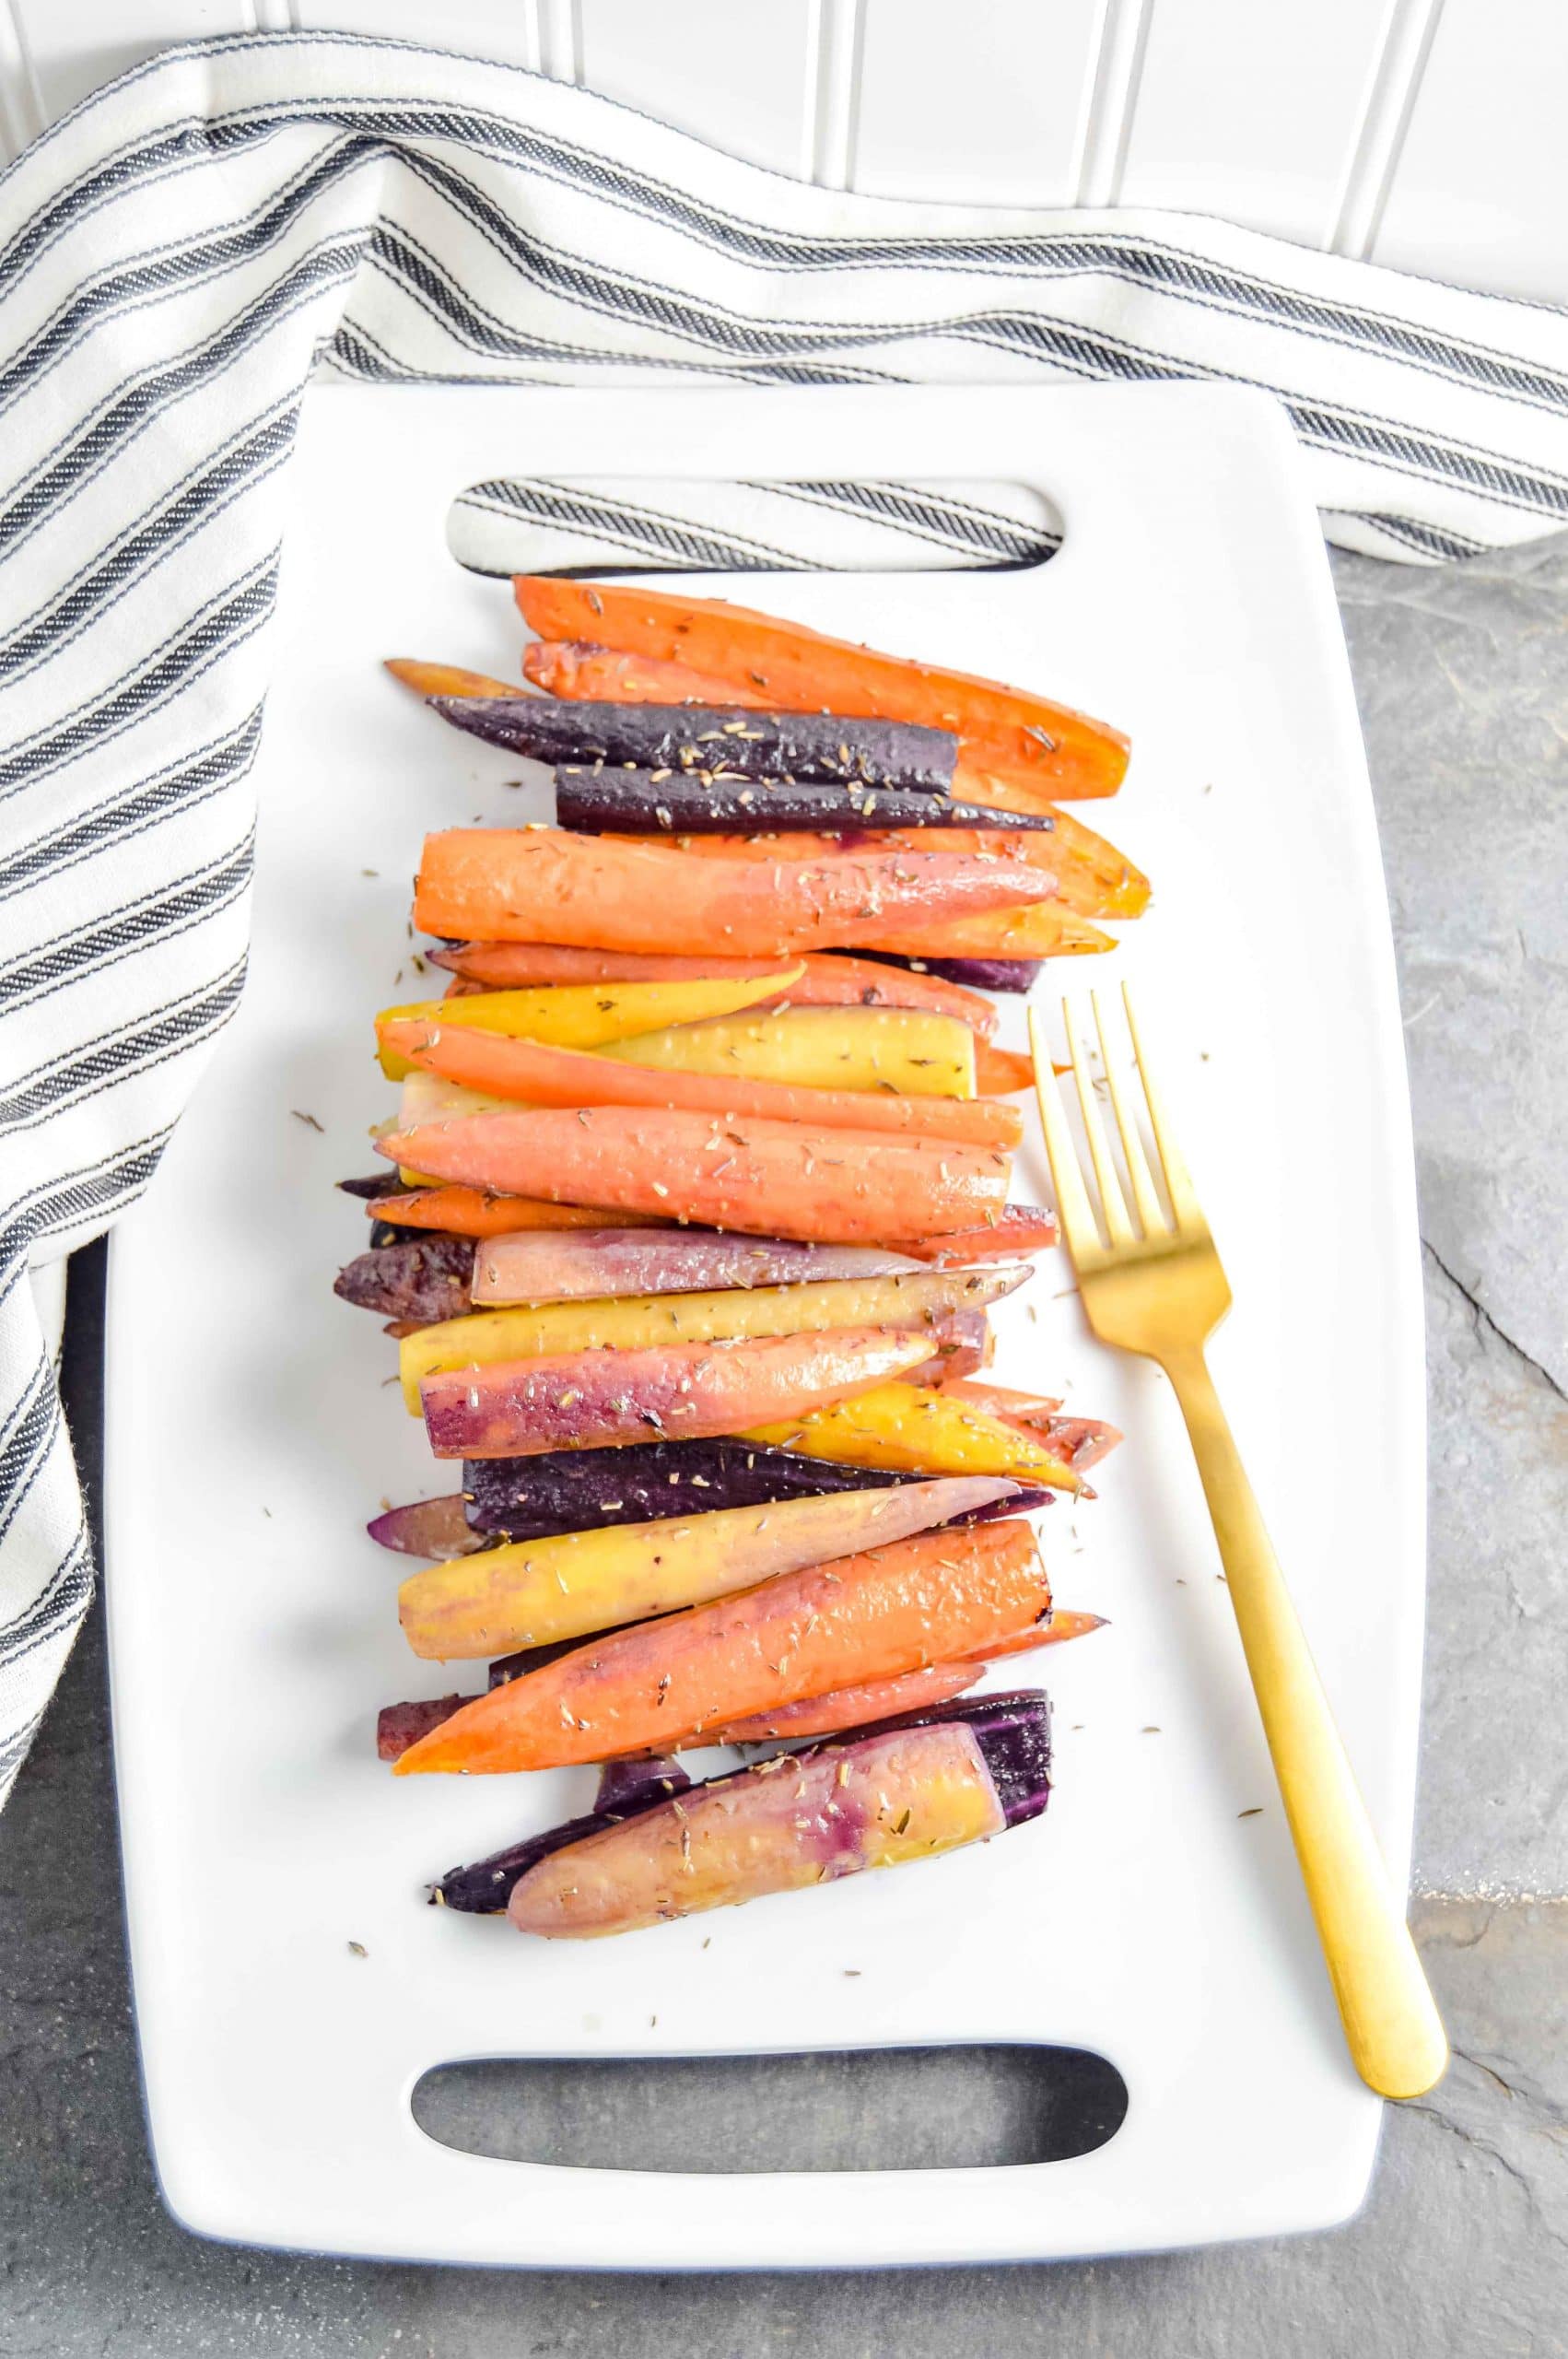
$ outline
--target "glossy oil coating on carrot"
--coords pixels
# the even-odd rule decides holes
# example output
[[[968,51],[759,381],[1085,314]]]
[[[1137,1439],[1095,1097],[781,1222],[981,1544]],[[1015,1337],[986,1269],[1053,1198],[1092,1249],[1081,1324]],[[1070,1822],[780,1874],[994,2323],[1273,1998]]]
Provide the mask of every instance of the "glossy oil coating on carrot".
[[[667,1226],[663,1215],[547,1202],[462,1185],[439,1185],[368,1201],[364,1208],[370,1218],[401,1226],[474,1238],[498,1237],[520,1231],[637,1226]]]
[[[1003,1832],[1010,1822],[975,1731],[960,1722],[880,1732],[825,1758],[780,1757],[766,1774],[733,1777],[704,1785],[618,1825],[609,1824],[539,1860],[514,1884],[506,1907],[518,1931],[553,1939],[598,1938],[774,1894],[801,1890],[858,1872],[925,1860]]]
[[[930,1341],[907,1332],[858,1328],[622,1350],[600,1347],[434,1373],[420,1387],[429,1446],[438,1458],[486,1458],[538,1455],[559,1449],[617,1448],[656,1438],[681,1440],[731,1434],[757,1420],[755,1402],[770,1399],[795,1404],[771,1414],[799,1414],[813,1402],[843,1402],[922,1363]]]
[[[680,663],[731,690],[744,687],[783,708],[911,722],[960,734],[966,760],[1047,799],[1114,793],[1127,771],[1129,740],[1113,727],[1050,699],[990,680],[882,653],[743,606],[649,589],[644,583],[594,583],[523,575],[513,581],[519,610],[542,640],[597,641],[641,657]]]
[[[596,1641],[474,1700],[402,1755],[393,1774],[454,1771],[487,1774],[598,1760],[641,1750],[666,1750],[716,1729],[810,1696],[976,1653],[1041,1622],[1049,1611],[1049,1588],[1033,1533],[1025,1523],[1009,1520],[935,1532],[769,1580],[748,1591]]]
[[[990,1647],[982,1655],[961,1661],[931,1665],[883,1681],[866,1683],[759,1715],[714,1732],[708,1741],[717,1743],[740,1744],[833,1733],[949,1700],[975,1687],[993,1661],[1086,1636],[1106,1625],[1103,1616],[1055,1607],[1047,1625],[1033,1626]]]
[[[493,989],[568,982],[766,977],[774,968],[774,960],[611,952],[544,944],[474,942],[427,953],[428,963],[443,966],[456,978]],[[782,995],[782,1003],[793,1005],[859,1005],[914,1008],[957,1016],[982,1039],[989,1039],[997,1024],[997,1011],[982,992],[887,964],[836,954],[807,954],[796,961],[803,971]]]
[[[449,1028],[426,1017],[385,1021],[379,1029],[381,1046],[401,1063],[423,1068],[475,1091],[544,1107],[620,1106],[688,1109],[807,1124],[819,1132],[838,1129],[955,1141],[1012,1151],[1023,1137],[1023,1117],[1016,1109],[980,1098],[905,1097],[869,1091],[828,1090],[644,1066],[475,1030]],[[1023,1086],[1002,1076],[1004,1087]]]
[[[746,1119],[733,1123],[695,1112],[597,1108],[472,1116],[377,1140],[377,1152],[405,1168],[505,1193],[667,1215],[707,1226],[814,1242],[889,1244],[994,1225],[1005,1206],[1011,1158],[1001,1150],[856,1132],[814,1133],[805,1126]]]
[[[1042,904],[1035,907],[999,910],[950,921],[879,928],[875,939],[858,945],[925,959],[1036,960],[1106,952],[1116,948],[1115,939],[1094,924],[1056,904]]]
[[[462,667],[415,659],[385,659],[384,667],[392,676],[422,697],[518,698],[527,694],[523,688]]]
[[[919,1484],[724,1508],[687,1518],[600,1528],[501,1545],[429,1567],[404,1580],[399,1593],[399,1617],[415,1654],[439,1661],[476,1660],[605,1631],[735,1592],[766,1579],[896,1542],[1013,1495],[1011,1483],[968,1481]]]
[[[1151,898],[1148,879],[1111,843],[1064,811],[1051,811],[1052,831],[1031,833],[991,828],[945,830],[941,839],[942,848],[979,857],[1013,861],[1051,878],[1053,905],[1087,918],[1136,918]],[[856,831],[853,836],[812,833],[679,835],[675,839],[691,856],[751,860],[829,860],[878,850],[919,850],[922,839],[918,831],[888,827]],[[889,796],[886,808],[894,815],[897,804]]]
[[[423,932],[451,938],[556,942],[606,949],[684,953],[701,947],[741,956],[856,946],[897,928],[1012,910],[1047,899],[1049,883],[1021,865],[935,852],[875,854],[831,863],[760,864],[692,860],[673,845],[626,841],[541,827],[518,829],[451,828],[426,838],[415,890],[415,924]]]
[[[457,1315],[418,1326],[404,1340],[400,1358],[408,1406],[417,1413],[422,1380],[439,1370],[464,1370],[540,1356],[603,1350],[637,1351],[672,1344],[729,1343],[750,1337],[871,1328],[922,1334],[931,1349],[965,1333],[963,1320],[1015,1290],[1030,1275],[1028,1265],[946,1272],[919,1268],[884,1276],[795,1280],[772,1285],[535,1303]]]

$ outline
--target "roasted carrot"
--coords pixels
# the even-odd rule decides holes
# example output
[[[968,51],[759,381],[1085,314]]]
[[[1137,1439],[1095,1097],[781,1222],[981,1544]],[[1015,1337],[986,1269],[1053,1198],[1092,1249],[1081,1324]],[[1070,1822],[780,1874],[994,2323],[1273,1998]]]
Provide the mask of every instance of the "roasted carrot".
[[[1024,1053],[1000,1048],[990,1042],[980,1042],[976,1047],[976,1087],[978,1097],[998,1097],[1033,1088],[1034,1070],[1031,1059]]]
[[[919,1010],[864,1006],[801,1008],[788,1006],[767,1013],[750,1008],[738,1015],[670,1027],[605,1045],[604,1059],[668,1073],[703,1074],[793,1087],[968,1100],[975,1097],[976,1037],[953,1016]]]
[[[403,1342],[400,1363],[407,1405],[417,1414],[422,1381],[439,1370],[463,1370],[534,1356],[596,1350],[638,1350],[672,1343],[707,1344],[787,1333],[871,1328],[916,1332],[940,1344],[958,1312],[980,1311],[1016,1290],[1030,1275],[1028,1265],[977,1271],[914,1270],[891,1275],[798,1281],[770,1285],[536,1303],[464,1313],[420,1326]]]
[[[878,652],[744,607],[649,589],[641,582],[613,584],[523,576],[513,581],[517,603],[531,628],[546,640],[595,640],[641,657],[680,663],[732,691],[743,684],[780,708],[911,722],[958,733],[967,762],[1044,799],[1109,795],[1120,785],[1127,768],[1129,743],[1120,732],[1071,709],[989,680]]]
[[[1052,905],[1086,918],[1136,918],[1151,898],[1148,879],[1111,843],[1064,811],[1053,810],[1051,831],[1029,833],[993,828],[954,828],[942,832],[942,849],[975,856],[1012,861],[1052,877]],[[679,835],[673,839],[692,856],[761,861],[832,859],[851,856],[845,838],[835,834],[803,833]],[[858,851],[929,849],[930,838],[892,826],[856,831],[852,843]],[[897,805],[890,796],[886,804],[891,815]],[[627,836],[617,839],[637,842],[645,839]]]
[[[747,1119],[732,1123],[696,1112],[600,1108],[476,1116],[377,1140],[377,1151],[395,1163],[473,1186],[538,1198],[661,1214],[709,1226],[819,1242],[897,1244],[994,1224],[1005,1203],[1011,1160],[1003,1151],[855,1132],[813,1133],[803,1125]]]
[[[1030,1437],[1080,1475],[1108,1454],[1122,1438],[1119,1429],[1105,1421],[1061,1414],[1059,1400],[1028,1394],[972,1378],[956,1378],[942,1386],[944,1394]]]
[[[874,941],[868,936],[859,946],[920,958],[942,959],[1031,960],[1106,952],[1116,948],[1115,940],[1096,926],[1053,904],[998,911],[954,920],[878,930]]]
[[[834,1461],[936,1476],[965,1474],[1006,1475],[1025,1484],[1075,1491],[1082,1485],[1068,1463],[1036,1438],[950,1392],[915,1384],[893,1383],[836,1407],[812,1412],[795,1421],[750,1430],[747,1438]]]
[[[930,1666],[784,1707],[712,1732],[708,1743],[743,1745],[776,1739],[790,1740],[856,1728],[883,1718],[924,1708],[968,1691],[983,1677],[989,1663],[1001,1657],[1078,1637],[1104,1625],[1102,1616],[1056,1608],[1047,1624],[1024,1630],[1007,1642],[991,1647],[982,1657]],[[398,1757],[392,1751],[381,1757]]]
[[[708,677],[683,664],[650,661],[614,649],[585,642],[538,640],[525,645],[522,660],[523,675],[533,686],[568,700],[638,702],[665,705],[725,703],[752,710],[766,710],[769,700],[766,691],[752,684]]]
[[[784,1405],[760,1414],[796,1416],[815,1401],[842,1401],[883,1384],[917,1365],[930,1350],[930,1340],[903,1332],[861,1328],[772,1335],[721,1344],[679,1343],[641,1350],[582,1350],[431,1375],[421,1387],[427,1436],[437,1457],[534,1456],[560,1449],[617,1448],[646,1441],[650,1433],[682,1441],[731,1434],[759,1415],[756,1402],[769,1399]]]
[[[413,659],[385,659],[384,667],[392,675],[422,697],[520,698],[528,693],[522,688],[466,668]]]
[[[769,1578],[901,1540],[1013,1495],[1016,1486],[1003,1481],[918,1484],[728,1508],[686,1518],[578,1532],[484,1550],[415,1572],[400,1588],[398,1611],[404,1633],[415,1653],[428,1660],[474,1660],[606,1631],[737,1591]]]
[[[563,1204],[462,1185],[438,1184],[431,1187],[368,1201],[364,1208],[369,1217],[397,1226],[476,1238],[503,1236],[521,1230],[669,1226],[666,1216],[632,1211]]]
[[[422,1001],[384,1008],[376,1018],[382,1070],[390,1080],[402,1078],[406,1067],[382,1038],[388,1025],[409,1018],[439,1019],[443,1027],[468,1027],[579,1050],[606,1047],[627,1038],[704,1022],[751,1006],[793,983],[799,969],[787,963],[767,977],[553,985],[478,994],[453,1006],[446,1001]]]
[[[1059,1232],[1054,1214],[1045,1208],[1021,1204],[1007,1205],[997,1222],[984,1228],[906,1242],[898,1249],[914,1259],[946,1267],[958,1267],[973,1262],[1017,1258],[1056,1245]]]
[[[873,1091],[805,1088],[775,1082],[734,1080],[720,1074],[653,1068],[416,1018],[388,1023],[380,1028],[381,1047],[399,1062],[435,1073],[474,1091],[543,1106],[579,1107],[614,1105],[690,1109],[807,1124],[823,1133],[837,1128],[958,1141],[1012,1150],[1021,1142],[1023,1123],[1017,1109],[977,1099],[884,1096]]]
[[[429,952],[428,962],[446,968],[456,978],[492,989],[572,982],[756,978],[774,971],[776,960],[612,952],[545,944],[466,943]],[[788,1005],[860,1005],[921,1009],[957,1016],[983,1039],[994,1033],[998,1013],[982,992],[889,965],[837,954],[815,954],[798,958],[801,974],[782,996]]]
[[[453,1771],[485,1774],[592,1761],[646,1749],[665,1748],[801,1699],[979,1652],[1040,1622],[1049,1611],[1049,1589],[1030,1527],[1009,1520],[932,1532],[807,1570],[777,1576],[742,1593],[595,1641],[469,1703],[403,1755],[393,1774]]]
[[[1047,899],[1050,888],[1045,877],[1014,863],[990,863],[941,852],[879,854],[825,863],[758,864],[690,860],[675,846],[624,842],[544,827],[514,830],[474,828],[440,831],[427,838],[416,884],[414,921],[424,932],[453,938],[558,941],[590,947],[684,953],[707,946],[744,955],[855,945],[896,929],[1021,908]]]

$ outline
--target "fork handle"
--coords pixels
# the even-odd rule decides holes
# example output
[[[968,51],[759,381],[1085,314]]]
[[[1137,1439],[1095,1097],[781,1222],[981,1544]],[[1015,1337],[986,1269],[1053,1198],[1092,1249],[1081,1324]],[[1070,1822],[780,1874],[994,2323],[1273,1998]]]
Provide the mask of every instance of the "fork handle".
[[[1449,2058],[1444,2028],[1381,1854],[1283,1576],[1201,1351],[1162,1359],[1183,1412],[1202,1481],[1280,1790],[1353,2062],[1363,2081],[1384,2096],[1407,2099],[1423,2095],[1443,2076]]]

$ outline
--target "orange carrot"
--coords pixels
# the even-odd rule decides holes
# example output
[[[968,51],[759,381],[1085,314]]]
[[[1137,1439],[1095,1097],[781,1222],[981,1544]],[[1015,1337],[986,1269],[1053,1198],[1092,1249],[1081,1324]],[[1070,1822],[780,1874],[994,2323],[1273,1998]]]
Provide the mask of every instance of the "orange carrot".
[[[691,1109],[726,1117],[750,1116],[813,1126],[819,1133],[838,1130],[955,1141],[1012,1150],[1021,1143],[1024,1121],[1018,1109],[977,1097],[970,1100],[883,1095],[872,1090],[832,1090],[635,1065],[569,1050],[415,1017],[383,1021],[377,1029],[381,1048],[400,1059],[477,1091],[547,1107],[622,1106]],[[979,1043],[979,1052],[994,1059],[1001,1053]],[[1004,1088],[1027,1085],[1004,1079]]]
[[[1066,812],[1054,810],[1054,831],[1024,833],[1003,829],[944,828],[940,839],[943,849],[965,855],[1012,861],[1052,877],[1052,905],[1086,918],[1136,918],[1150,900],[1149,880],[1106,839],[1085,827]],[[739,859],[758,862],[827,860],[852,856],[840,836],[804,831],[742,836],[724,834],[673,837],[683,850],[696,857]],[[856,832],[859,851],[922,849],[922,830],[889,828]],[[621,837],[617,840],[638,842],[647,839]]]
[[[1053,904],[1000,911],[944,921],[919,922],[879,931],[869,946],[907,957],[925,958],[1038,959],[1113,950],[1116,941],[1095,926]]]
[[[1036,871],[941,853],[871,855],[841,862],[767,867],[724,862],[692,862],[673,845],[638,845],[547,828],[509,830],[474,828],[443,831],[426,838],[415,892],[415,922],[424,932],[450,937],[531,941],[548,939],[598,948],[684,953],[707,945],[749,957],[773,950],[832,947],[879,936],[886,929],[1019,908],[1047,898],[1050,886]]]
[[[708,1743],[740,1744],[833,1733],[949,1700],[977,1685],[992,1660],[1090,1634],[1104,1624],[1102,1616],[1056,1608],[1046,1626],[1033,1626],[986,1650],[984,1656],[926,1667],[779,1708],[712,1732]]]
[[[1040,796],[1102,796],[1115,792],[1125,775],[1129,745],[1121,732],[1071,709],[989,680],[877,652],[743,607],[649,589],[641,582],[613,584],[523,576],[514,580],[514,594],[526,621],[543,640],[599,641],[638,656],[683,664],[733,691],[743,685],[778,708],[911,722],[957,733],[967,761]]]
[[[935,1532],[801,1572],[778,1575],[742,1593],[599,1639],[466,1704],[403,1755],[394,1774],[458,1770],[484,1774],[600,1760],[644,1749],[665,1749],[790,1703],[997,1647],[1044,1619],[1049,1609],[1049,1586],[1028,1524],[1006,1520]]]
[[[1024,1053],[998,1047],[989,1042],[977,1042],[976,1048],[976,1085],[978,1097],[994,1098],[1032,1088],[1034,1080],[1034,1070],[1031,1059]]]
[[[848,1131],[817,1133],[797,1124],[748,1119],[735,1123],[692,1111],[610,1108],[472,1115],[380,1138],[376,1151],[404,1168],[502,1192],[664,1215],[742,1232],[820,1242],[894,1244],[990,1226],[1004,1206],[1011,1160],[1002,1151]]]
[[[982,1413],[1034,1438],[1079,1475],[1110,1453],[1122,1438],[1121,1431],[1104,1420],[1063,1415],[1059,1399],[1032,1395],[977,1379],[954,1377],[941,1387],[944,1393],[955,1395]]]
[[[496,989],[589,981],[668,980],[708,978],[740,980],[763,978],[775,969],[776,959],[608,951],[548,944],[468,942],[427,953],[428,962],[445,968],[458,979]],[[880,1005],[916,1009],[954,1015],[985,1039],[994,1032],[998,1013],[983,993],[935,978],[848,956],[806,954],[799,961],[805,972],[787,992],[791,1005]]]
[[[522,661],[523,676],[533,686],[565,699],[674,705],[688,703],[761,710],[769,704],[766,692],[753,686],[703,675],[685,664],[647,661],[616,650],[588,643],[540,640],[525,645]]]
[[[525,694],[526,690],[469,669],[413,659],[385,659],[383,667],[398,680],[423,697],[517,698]]]
[[[1054,1215],[1045,1208],[1028,1205],[1007,1204],[997,1221],[983,1227],[904,1242],[898,1250],[919,1261],[954,1268],[975,1262],[997,1259],[1009,1260],[1056,1245],[1059,1230]]]
[[[364,1204],[368,1216],[397,1226],[477,1238],[501,1236],[525,1230],[668,1225],[663,1215],[544,1202],[462,1185],[441,1185],[369,1200]]]
[[[882,1679],[864,1682],[753,1716],[716,1731],[704,1741],[719,1744],[743,1744],[833,1733],[952,1699],[974,1687],[985,1674],[985,1663],[976,1661],[934,1664]]]

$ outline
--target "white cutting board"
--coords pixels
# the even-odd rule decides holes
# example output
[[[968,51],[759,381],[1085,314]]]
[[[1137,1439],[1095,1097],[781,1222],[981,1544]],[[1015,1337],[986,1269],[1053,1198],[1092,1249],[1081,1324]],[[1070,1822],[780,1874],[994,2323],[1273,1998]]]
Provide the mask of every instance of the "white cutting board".
[[[1026,573],[694,581],[835,631],[1041,688],[1127,726],[1136,747],[1127,789],[1096,816],[1156,880],[1156,906],[1092,980],[1136,979],[1238,1302],[1213,1360],[1396,1878],[1408,1871],[1423,1607],[1423,1379],[1411,1147],[1389,930],[1363,756],[1325,554],[1284,416],[1248,392],[1177,385],[1133,390],[318,391],[307,405],[265,731],[253,961],[243,1005],[148,1197],[114,1238],[109,1366],[109,1587],[114,1717],[134,1969],[152,2135],[166,2200],[190,2227],[236,2240],[409,2259],[667,2269],[954,2261],[1127,2251],[1328,2225],[1355,2210],[1370,2176],[1380,2110],[1350,2069],[1291,1855],[1196,1480],[1164,1379],[1091,1341],[1059,1254],[1004,1315],[998,1373],[1126,1427],[1094,1507],[1056,1506],[1041,1521],[1059,1602],[1108,1614],[1113,1627],[999,1678],[1042,1677],[1057,1707],[1058,1786],[1044,1820],[951,1860],[596,1943],[546,1945],[420,1904],[432,1873],[587,1805],[592,1773],[395,1782],[372,1755],[376,1707],[457,1684],[405,1652],[392,1610],[399,1567],[360,1533],[380,1501],[451,1487],[400,1405],[379,1323],[332,1298],[332,1274],[362,1240],[361,1215],[329,1182],[371,1164],[365,1131],[389,1106],[369,1058],[371,1011],[411,994],[406,886],[427,827],[517,817],[517,761],[442,728],[378,672],[384,653],[439,656],[514,676],[521,631],[505,585],[463,576],[444,555],[445,505],[462,485],[498,471],[1012,476],[1037,483],[1066,517],[1062,554]],[[1125,2125],[1098,2153],[1034,2166],[857,2175],[634,2176],[464,2156],[426,2138],[408,2110],[415,2081],[439,2061],[490,2055],[629,2056],[947,2041],[1073,2043],[1111,2058],[1131,2092]],[[1016,1192],[1049,1196],[1042,1154],[1030,1145]]]

